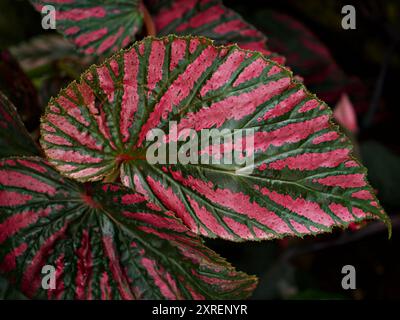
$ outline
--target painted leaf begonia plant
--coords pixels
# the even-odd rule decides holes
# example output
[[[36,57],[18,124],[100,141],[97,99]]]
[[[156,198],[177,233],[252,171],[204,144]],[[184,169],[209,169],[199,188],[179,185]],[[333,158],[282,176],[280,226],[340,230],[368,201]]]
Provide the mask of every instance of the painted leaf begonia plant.
[[[37,9],[46,4],[54,4],[59,15],[60,30],[85,52],[103,54],[116,51],[132,41],[146,18],[155,12],[153,26],[163,37],[146,37],[125,50],[120,50],[101,64],[92,66],[48,103],[41,120],[40,146],[30,138],[10,101],[0,94],[0,271],[29,298],[68,299],[241,299],[249,297],[256,286],[257,278],[238,271],[216,253],[204,245],[202,237],[239,241],[274,239],[289,236],[315,235],[367,219],[380,219],[390,227],[390,221],[378,201],[366,178],[366,170],[352,154],[352,144],[333,122],[331,109],[297,81],[289,70],[281,65],[282,59],[265,48],[264,36],[217,1],[148,1],[149,11],[141,1],[32,0]],[[186,132],[197,134],[206,129],[249,130],[253,147],[245,152],[255,160],[250,164],[149,163],[147,155],[152,145],[147,138],[153,129],[168,131],[172,122],[177,136],[169,136],[162,143],[181,147],[188,142],[180,137]],[[55,290],[43,289],[41,269],[46,265],[55,266],[57,285]],[[222,143],[219,148],[199,150],[214,157],[224,158]],[[203,32],[225,45],[220,46],[201,36]],[[183,36],[185,30],[195,36]]]

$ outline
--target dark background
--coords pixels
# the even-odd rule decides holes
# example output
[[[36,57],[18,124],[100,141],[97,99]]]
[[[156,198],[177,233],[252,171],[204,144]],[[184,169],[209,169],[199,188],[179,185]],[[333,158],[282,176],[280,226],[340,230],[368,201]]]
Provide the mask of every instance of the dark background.
[[[302,77],[309,89],[325,100],[334,108],[343,92],[349,95],[357,115],[359,131],[354,136],[357,152],[369,170],[369,178],[382,204],[393,221],[393,235],[389,241],[387,229],[382,224],[374,222],[346,230],[336,230],[331,234],[301,239],[291,238],[277,241],[236,244],[223,241],[206,240],[209,245],[239,269],[260,278],[260,283],[252,298],[262,299],[400,299],[400,238],[400,175],[399,112],[400,26],[400,2],[396,0],[390,1],[327,1],[305,0],[300,1],[226,0],[225,5],[235,10],[267,35],[269,48],[287,57],[287,65],[298,75]],[[0,0],[0,51],[18,46],[39,35],[52,33],[41,28],[40,17],[25,0]],[[36,103],[41,106],[46,105],[49,98],[78,75],[85,66],[80,57],[53,60],[44,67],[26,70],[39,93],[39,99]],[[341,7],[350,3],[356,7],[356,30],[342,30],[341,25]],[[341,286],[342,275],[341,270],[344,265],[353,265],[356,269],[356,290],[343,290]],[[4,281],[0,279],[0,297],[20,297]],[[309,31],[313,38],[315,50],[303,50],[304,29]],[[287,15],[289,23],[295,21],[302,26],[286,29],[290,23],[279,25],[273,18],[278,14]],[[319,53],[321,46],[330,53],[329,59]],[[0,84],[4,61],[0,61]],[[330,70],[325,76],[317,77],[326,69]]]

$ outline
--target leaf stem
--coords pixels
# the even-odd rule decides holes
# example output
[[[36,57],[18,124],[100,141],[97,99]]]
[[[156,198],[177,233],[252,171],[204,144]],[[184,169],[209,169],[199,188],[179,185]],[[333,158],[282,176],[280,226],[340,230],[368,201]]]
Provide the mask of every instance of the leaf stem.
[[[148,10],[142,1],[141,6],[141,10],[143,13],[144,23],[146,30],[147,35],[150,36],[155,36],[156,34],[156,30],[153,19],[152,18]]]
[[[120,170],[118,165],[111,173],[104,177],[103,182],[104,183],[115,183],[119,176]]]

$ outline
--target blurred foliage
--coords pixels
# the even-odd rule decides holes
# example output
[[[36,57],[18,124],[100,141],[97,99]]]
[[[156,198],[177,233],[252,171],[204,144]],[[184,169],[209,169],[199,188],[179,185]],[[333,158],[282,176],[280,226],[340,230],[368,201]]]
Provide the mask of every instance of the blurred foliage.
[[[67,85],[73,80],[78,79],[82,72],[88,68],[91,64],[98,62],[93,56],[85,56],[77,52],[72,44],[60,35],[51,33],[34,37],[11,48],[10,50],[18,60],[27,74],[32,80],[39,92],[40,105],[45,106],[52,96],[56,96],[61,88]]]
[[[254,21],[263,32],[268,35],[268,45],[271,50],[278,52],[287,58],[287,64],[292,68],[293,72],[303,78],[305,84],[309,90],[316,93],[323,100],[333,107],[344,93],[348,93],[356,109],[360,111],[364,110],[367,106],[366,99],[366,90],[359,79],[348,76],[337,64],[326,45],[309,29],[302,23],[288,15],[272,10],[267,9],[265,10],[259,10],[254,13]]]
[[[7,49],[0,50],[0,89],[10,100],[16,107],[20,115],[28,130],[32,131],[38,127],[39,123],[39,119],[42,110],[39,105],[37,91],[29,78],[21,68],[18,62]]]

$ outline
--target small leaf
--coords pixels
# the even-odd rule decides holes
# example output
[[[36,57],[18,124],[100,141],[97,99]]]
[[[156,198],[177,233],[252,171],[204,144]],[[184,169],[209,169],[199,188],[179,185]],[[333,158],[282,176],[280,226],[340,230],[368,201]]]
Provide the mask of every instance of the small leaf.
[[[285,59],[270,51],[266,45],[267,39],[264,34],[248,23],[238,14],[234,11],[224,6],[221,0],[148,0],[158,35],[163,36],[171,34],[204,36],[214,40],[218,44],[231,44],[235,43],[243,49],[258,51],[263,53],[269,58],[282,64],[284,63]]]
[[[87,54],[106,55],[125,47],[134,40],[137,32],[140,31],[143,21],[143,14],[140,8],[140,0],[34,0],[30,0],[38,11],[42,10],[43,6],[48,5],[54,6],[56,10],[56,29],[69,39],[83,52]]]
[[[214,252],[204,246],[202,242],[169,212],[162,211],[155,205],[147,201],[144,196],[118,185],[112,184],[84,186],[64,178],[43,160],[38,158],[11,158],[0,161],[0,271],[5,274],[30,298],[72,299],[236,299],[248,297],[255,287],[256,279],[236,271]],[[56,287],[53,291],[42,288],[42,268],[45,264],[55,267]]]
[[[337,122],[352,133],[354,134],[358,132],[358,126],[356,113],[352,104],[347,94],[343,94],[335,108],[334,113],[334,117]]]
[[[159,205],[175,212],[193,232],[211,237],[219,237],[232,240],[280,238],[287,235],[304,235],[330,231],[335,226],[347,226],[350,222],[373,218],[379,218],[388,223],[388,219],[367,182],[365,169],[351,155],[351,142],[331,123],[332,113],[329,107],[308,92],[302,84],[295,81],[289,71],[258,53],[241,50],[237,46],[216,47],[206,38],[168,36],[160,39],[148,38],[134,45],[130,50],[119,53],[98,67],[94,66],[84,74],[79,82],[74,82],[49,104],[41,125],[42,138],[41,143],[51,163],[64,174],[81,181],[112,180],[119,174],[123,183],[145,194]],[[146,159],[146,152],[153,143],[145,138],[154,127],[169,133],[171,121],[175,121],[177,132],[182,133],[184,129],[193,129],[199,135],[203,129],[244,129],[253,130],[254,147],[247,152],[254,154],[254,166],[221,164],[150,164]],[[253,169],[252,174],[245,173],[245,169]]]
[[[8,99],[0,91],[0,158],[12,156],[23,155],[29,156],[32,155],[40,155],[39,149],[35,142],[34,142],[25,128],[24,125],[20,119],[16,109]]]

